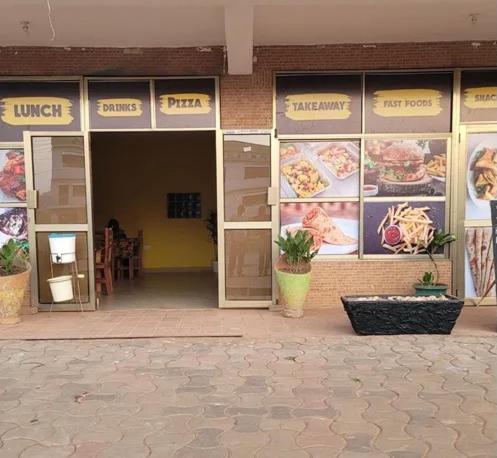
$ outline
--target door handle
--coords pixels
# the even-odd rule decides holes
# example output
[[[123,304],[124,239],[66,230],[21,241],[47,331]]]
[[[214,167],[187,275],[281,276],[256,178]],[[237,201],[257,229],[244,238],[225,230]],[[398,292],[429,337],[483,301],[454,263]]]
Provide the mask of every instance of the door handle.
[[[38,191],[36,190],[27,190],[26,200],[27,204],[28,209],[36,209],[38,206]]]
[[[274,187],[268,187],[267,190],[267,204],[271,206],[274,206],[278,204],[278,188]]]

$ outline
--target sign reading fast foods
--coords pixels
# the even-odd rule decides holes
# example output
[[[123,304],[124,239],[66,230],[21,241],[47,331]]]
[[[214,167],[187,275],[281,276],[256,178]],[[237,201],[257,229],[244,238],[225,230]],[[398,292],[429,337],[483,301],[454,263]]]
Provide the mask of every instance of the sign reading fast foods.
[[[332,75],[315,74],[311,75],[281,75],[276,78],[276,126],[280,134],[344,133],[361,133],[361,76],[356,74],[352,75]]]
[[[365,100],[365,130],[369,133],[451,132],[451,115],[452,73],[412,73],[410,74],[372,74],[366,75]]]
[[[0,86],[0,141],[21,141],[25,130],[80,130],[80,96],[79,81],[1,81]]]
[[[139,129],[151,127],[150,88],[150,84],[148,80],[134,81],[110,81],[94,80],[88,82],[89,119],[90,129]]]
[[[212,78],[199,78],[183,79],[169,78],[167,79],[159,79],[154,81],[155,88],[156,122],[158,128],[216,128],[216,108],[215,95],[216,91],[215,80]]]
[[[460,108],[461,122],[497,122],[497,71],[463,71],[461,75],[461,103]]]

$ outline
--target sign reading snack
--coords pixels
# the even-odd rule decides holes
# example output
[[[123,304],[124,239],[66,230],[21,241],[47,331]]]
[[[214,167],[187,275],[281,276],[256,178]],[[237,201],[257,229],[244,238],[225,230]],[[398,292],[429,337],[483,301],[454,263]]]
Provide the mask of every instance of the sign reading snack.
[[[150,94],[149,81],[102,81],[88,81],[88,88],[89,109],[90,117],[90,129],[128,129],[151,128]]]
[[[16,82],[6,81],[0,83],[0,141],[21,141],[25,130],[80,130],[80,113],[79,82],[41,81],[28,81]]]
[[[361,133],[361,75],[282,75],[277,77],[276,84],[276,120],[278,132],[282,134],[342,133]]]
[[[461,122],[497,122],[497,71],[463,71],[461,77],[461,105],[460,109],[461,117]]]
[[[215,80],[211,78],[173,79],[165,79],[155,80],[156,116],[157,128],[216,128]]]
[[[451,126],[451,109],[452,77],[451,73],[419,73],[415,74],[372,74],[366,76],[365,123],[366,132],[370,133],[415,132],[450,132]]]

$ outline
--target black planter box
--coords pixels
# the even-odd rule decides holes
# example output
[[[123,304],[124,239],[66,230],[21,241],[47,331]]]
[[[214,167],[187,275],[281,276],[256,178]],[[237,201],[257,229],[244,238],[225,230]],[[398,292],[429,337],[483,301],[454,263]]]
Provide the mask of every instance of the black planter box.
[[[385,335],[408,334],[450,334],[462,309],[463,301],[455,297],[447,295],[445,300],[416,300],[402,301],[401,296],[391,295],[399,299],[387,299],[390,295],[383,295],[375,300],[358,300],[353,298],[363,298],[368,296],[350,296],[340,297],[355,332],[360,335]]]

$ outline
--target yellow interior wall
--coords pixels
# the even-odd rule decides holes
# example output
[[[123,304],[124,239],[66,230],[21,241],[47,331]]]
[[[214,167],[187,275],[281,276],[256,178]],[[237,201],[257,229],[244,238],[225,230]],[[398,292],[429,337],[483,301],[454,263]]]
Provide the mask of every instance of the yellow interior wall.
[[[93,133],[91,139],[91,149],[93,176],[93,202],[95,231],[102,230],[110,218],[116,218],[128,236],[135,236],[140,228],[144,230],[144,267],[149,269],[174,268],[200,268],[210,266],[214,256],[214,249],[204,223],[210,209],[216,209],[215,146],[215,134],[211,132],[179,132]],[[167,192],[201,192],[202,219],[167,219]]]

